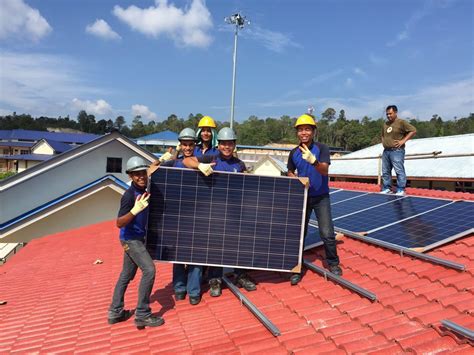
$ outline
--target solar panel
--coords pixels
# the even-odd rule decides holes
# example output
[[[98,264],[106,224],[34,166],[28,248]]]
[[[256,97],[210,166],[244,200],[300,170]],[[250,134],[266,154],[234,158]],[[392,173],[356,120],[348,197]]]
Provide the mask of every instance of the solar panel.
[[[172,262],[283,271],[298,271],[301,265],[303,244],[304,222],[307,188],[297,179],[285,177],[271,177],[236,173],[216,172],[207,178],[196,170],[160,167],[151,177],[151,193],[147,239],[147,248],[154,259]]]
[[[344,190],[342,190],[337,192],[330,195],[331,203],[334,204],[339,203],[342,201],[359,196],[361,196],[366,194],[368,193],[363,192]]]
[[[469,202],[461,201],[450,204],[410,219],[389,226],[369,234],[369,237],[405,247],[419,249],[422,251],[426,251],[466,235],[474,232],[474,202]]]
[[[402,196],[389,195],[383,194],[373,193],[358,196],[354,198],[343,201],[337,204],[333,204],[331,208],[333,219],[334,219],[359,211],[369,208],[372,208],[381,204],[389,203],[398,199],[402,198]]]
[[[431,210],[452,202],[448,200],[414,197],[407,197],[402,199],[398,199],[390,203],[382,205],[344,217],[340,217],[334,221],[335,225],[340,228],[355,232],[370,232],[377,228],[383,227]]]

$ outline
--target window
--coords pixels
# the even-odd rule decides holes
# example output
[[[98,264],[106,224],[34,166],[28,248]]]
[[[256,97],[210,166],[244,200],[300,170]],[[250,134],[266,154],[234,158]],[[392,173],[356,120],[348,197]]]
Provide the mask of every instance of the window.
[[[122,158],[118,158],[108,157],[107,160],[106,172],[109,173],[121,173],[122,171]]]
[[[21,150],[20,153],[21,155],[28,154],[29,154],[29,150]]]

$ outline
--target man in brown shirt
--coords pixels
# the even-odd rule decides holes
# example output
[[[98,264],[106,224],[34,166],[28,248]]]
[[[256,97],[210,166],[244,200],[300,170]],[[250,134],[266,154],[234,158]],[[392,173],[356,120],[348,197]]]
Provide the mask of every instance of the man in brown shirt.
[[[416,134],[416,128],[408,122],[397,117],[398,108],[394,105],[389,105],[386,110],[387,121],[384,124],[382,132],[382,142],[384,149],[382,157],[382,178],[383,186],[381,192],[386,194],[392,192],[392,186],[391,188],[392,179],[391,174],[392,168],[394,169],[397,177],[397,188],[396,195],[404,195],[406,184],[406,175],[404,167],[405,147],[405,143]]]

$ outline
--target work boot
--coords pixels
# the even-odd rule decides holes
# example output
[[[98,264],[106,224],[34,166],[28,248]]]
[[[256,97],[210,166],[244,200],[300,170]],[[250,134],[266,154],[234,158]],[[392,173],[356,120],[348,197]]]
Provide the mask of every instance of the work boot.
[[[112,317],[114,318],[109,317],[108,319],[108,323],[110,324],[114,324],[128,320],[133,314],[133,312],[129,310],[122,310],[118,317]]]
[[[176,301],[183,300],[184,300],[186,296],[186,292],[175,292],[175,297]]]
[[[218,297],[222,294],[221,287],[222,280],[218,278],[213,278],[209,281],[210,289],[210,293],[211,297]]]
[[[145,318],[135,318],[135,325],[136,325],[138,329],[143,329],[148,326],[149,327],[156,327],[160,326],[164,324],[164,320],[163,318],[158,316],[151,315]]]
[[[254,281],[245,273],[244,273],[237,277],[236,283],[238,286],[243,288],[247,291],[252,291],[256,290],[256,285]]]
[[[201,299],[201,297],[199,296],[190,296],[189,299],[190,304],[192,305],[196,305],[200,303]]]
[[[296,285],[301,281],[302,277],[300,273],[293,273],[290,278],[290,284],[292,285]]]
[[[329,271],[334,274],[338,276],[342,276],[342,269],[338,266],[340,265],[331,265],[333,266],[329,266]]]

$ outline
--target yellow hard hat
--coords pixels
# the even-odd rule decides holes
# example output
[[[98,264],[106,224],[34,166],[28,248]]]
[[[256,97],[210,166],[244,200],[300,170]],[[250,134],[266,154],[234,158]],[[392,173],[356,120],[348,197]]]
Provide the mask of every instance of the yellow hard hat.
[[[316,123],[314,118],[311,115],[307,114],[302,114],[297,120],[294,127],[296,128],[297,127],[301,125],[310,125],[316,127]]]
[[[202,117],[198,124],[198,128],[206,127],[215,128],[216,128],[216,124],[214,120],[209,116],[206,116]]]

